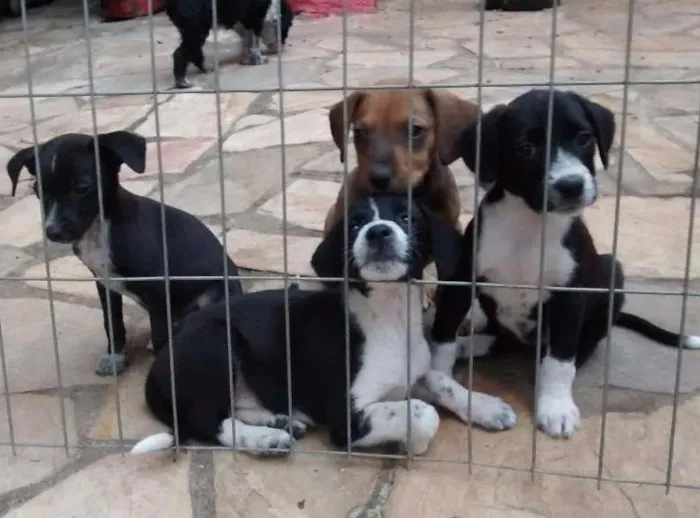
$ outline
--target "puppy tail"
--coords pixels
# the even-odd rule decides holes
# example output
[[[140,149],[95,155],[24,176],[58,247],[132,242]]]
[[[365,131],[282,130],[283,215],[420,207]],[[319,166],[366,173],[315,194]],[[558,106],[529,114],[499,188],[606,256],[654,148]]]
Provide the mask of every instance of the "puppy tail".
[[[621,312],[614,325],[633,331],[659,343],[666,346],[673,347],[679,347],[679,345],[687,349],[700,349],[700,336],[692,335],[687,335],[682,337],[678,334],[662,328],[637,315]]]
[[[148,436],[137,443],[130,451],[131,454],[139,454],[157,451],[171,448],[175,442],[175,438],[173,434],[169,432],[161,432]]]

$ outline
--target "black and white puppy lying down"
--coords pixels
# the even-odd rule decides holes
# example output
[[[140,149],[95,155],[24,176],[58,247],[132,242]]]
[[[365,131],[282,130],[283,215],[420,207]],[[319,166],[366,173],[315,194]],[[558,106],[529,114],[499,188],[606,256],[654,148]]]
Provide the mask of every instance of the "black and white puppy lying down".
[[[278,45],[278,25],[280,33],[282,47],[286,42],[287,37],[295,15],[285,0],[217,0],[216,5],[218,26],[228,29],[234,29],[242,37],[244,53],[241,64],[250,65],[260,65],[266,62],[261,46],[261,37],[268,53],[272,54],[283,51]],[[173,71],[176,88],[188,88],[192,85],[186,80],[187,67],[190,62],[203,73],[207,72],[203,50],[204,44],[213,26],[213,0],[166,0],[166,11],[169,18],[178,30],[182,41],[173,54]]]
[[[288,422],[287,368],[284,290],[268,290],[230,298],[230,313],[235,403],[235,421],[231,416],[225,303],[217,303],[186,317],[174,342],[174,364],[179,437],[184,441],[191,439],[251,450],[258,453],[273,449],[285,449],[313,423],[329,427],[331,441],[339,447],[347,444],[347,405],[345,323],[345,301],[342,287],[336,286],[317,291],[289,290],[291,371],[293,422]],[[421,257],[428,253],[435,257],[439,275],[458,249],[460,235],[414,204],[412,216],[412,233],[408,235],[409,207],[406,195],[384,195],[357,200],[348,213],[348,250],[344,245],[344,221],[340,222],[325,238],[312,256],[313,268],[324,277],[342,277],[345,254],[351,280],[348,299],[350,376],[349,387],[351,445],[358,447],[372,447],[392,443],[403,443],[412,453],[423,454],[438,429],[439,415],[431,403],[446,407],[466,421],[468,391],[445,373],[431,370],[431,354],[422,331],[420,285],[410,287],[410,344],[408,338],[408,290],[405,282],[389,282],[421,277]],[[146,380],[146,402],[156,418],[173,428],[173,404],[171,396],[170,358],[168,349],[161,350]],[[512,409],[499,398],[472,392],[472,422],[497,431],[515,426],[516,419]],[[168,448],[175,442],[172,432],[148,436],[131,449],[136,453]],[[415,384],[410,404],[411,442],[407,445],[408,387]],[[407,375],[407,360],[410,355],[410,384]]]
[[[10,159],[7,166],[14,196],[20,171],[24,166],[34,178],[41,170],[41,192],[38,180],[33,183],[33,191],[42,203],[45,213],[45,233],[49,240],[58,243],[72,244],[73,251],[95,276],[108,340],[108,353],[100,360],[96,371],[98,375],[120,374],[128,364],[125,350],[126,334],[123,317],[122,296],[130,297],[149,312],[153,348],[157,350],[168,342],[165,281],[160,280],[132,281],[127,278],[163,276],[165,272],[160,202],[131,193],[120,186],[118,175],[122,164],[126,164],[139,174],[145,172],[146,142],[142,136],[124,130],[98,135],[100,174],[98,178],[93,136],[79,134],[64,134],[41,144],[38,149],[39,165],[35,160],[34,147],[23,149]],[[210,230],[197,218],[178,209],[164,205],[169,276],[224,276],[224,248]],[[174,326],[187,313],[225,297],[225,282],[221,278],[209,280],[170,280],[170,291],[172,319]],[[98,181],[102,189],[105,224],[101,224],[99,214]],[[229,280],[229,292],[236,295],[242,292],[239,281]],[[108,297],[113,325],[113,343],[109,339]],[[227,257],[228,275],[237,275],[237,267]],[[107,283],[103,279],[109,276],[127,279]]]
[[[482,118],[481,178],[485,182],[495,182],[479,207],[477,229],[472,221],[464,233],[462,254],[455,279],[471,280],[474,260],[478,282],[537,286],[539,277],[542,212],[546,211],[543,278],[543,286],[607,288],[608,292],[589,293],[545,290],[543,305],[542,358],[536,420],[542,430],[552,436],[570,437],[579,424],[579,411],[571,395],[575,372],[590,356],[607,333],[610,281],[614,271],[616,289],[622,289],[624,281],[622,265],[607,254],[598,254],[591,235],[581,217],[582,210],[597,199],[594,158],[597,148],[605,168],[615,131],[614,115],[604,107],[571,92],[554,91],[550,163],[546,170],[546,139],[549,90],[532,90],[507,104],[496,106]],[[523,343],[534,346],[537,340],[538,289],[478,287],[478,301],[486,317],[486,324],[479,334],[464,338],[467,350],[472,348],[475,356],[485,355],[494,344]],[[471,304],[471,288],[443,285],[438,290],[432,338],[436,343],[438,362],[446,373],[451,371],[457,353],[456,330]],[[622,312],[625,294],[615,293],[613,301],[613,324],[632,330],[668,346],[700,347],[700,338],[695,336],[680,337],[637,316]],[[465,164],[475,171],[477,129],[475,125],[466,129],[460,143]],[[473,242],[477,239],[477,257],[472,256]],[[547,188],[547,205],[543,203],[543,188]]]

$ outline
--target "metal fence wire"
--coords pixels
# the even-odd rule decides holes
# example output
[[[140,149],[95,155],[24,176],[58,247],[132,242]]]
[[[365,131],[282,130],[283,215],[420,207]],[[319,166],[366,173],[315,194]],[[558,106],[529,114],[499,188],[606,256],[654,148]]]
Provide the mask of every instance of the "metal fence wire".
[[[360,452],[353,449],[349,440],[346,451],[316,450],[304,449],[303,441],[292,446],[293,454],[328,454],[403,459],[409,462],[428,462],[468,464],[470,473],[473,466],[522,471],[550,474],[596,480],[600,486],[601,481],[659,485],[700,489],[700,485],[675,484],[672,477],[682,370],[684,353],[683,348],[678,348],[673,397],[673,407],[668,446],[668,460],[664,482],[615,478],[606,474],[604,467],[605,454],[609,447],[606,443],[606,432],[608,421],[611,352],[610,333],[612,326],[612,300],[615,293],[629,293],[650,295],[669,295],[681,298],[680,333],[685,333],[689,297],[700,297],[700,292],[691,291],[691,265],[698,172],[698,160],[700,152],[700,127],[696,136],[685,263],[682,289],[655,290],[615,289],[615,278],[611,279],[610,289],[565,288],[571,291],[598,291],[610,294],[610,308],[608,318],[608,336],[603,343],[605,363],[597,473],[592,475],[557,472],[541,468],[538,462],[538,431],[533,418],[530,464],[528,468],[503,465],[493,465],[476,461],[473,454],[474,444],[471,424],[464,428],[468,438],[468,450],[462,458],[439,459],[431,456],[419,457]],[[554,88],[617,85],[622,86],[622,117],[618,120],[619,136],[612,255],[617,259],[621,192],[628,121],[629,87],[638,84],[677,84],[699,87],[700,80],[633,80],[630,76],[632,45],[634,30],[636,0],[629,0],[627,7],[627,28],[623,79],[619,81],[555,81],[558,13],[560,9],[555,1],[551,12],[549,69],[547,80],[539,83],[484,82],[484,37],[486,22],[484,2],[480,6],[478,28],[465,26],[465,30],[478,31],[478,65],[475,82],[455,84],[430,84],[422,83],[420,87],[443,88],[476,88],[476,104],[483,106],[483,88],[514,87],[549,87],[550,97],[547,137],[547,157],[551,146],[552,108]],[[274,89],[222,89],[220,81],[218,30],[213,30],[216,59],[213,73],[215,89],[185,90],[189,94],[214,95],[216,102],[218,169],[220,196],[220,222],[222,230],[227,228],[227,214],[224,176],[223,143],[224,126],[222,119],[221,94],[232,92],[264,92],[277,93],[279,100],[279,118],[281,138],[280,166],[282,190],[283,251],[284,271],[282,275],[230,276],[227,267],[227,255],[232,244],[227,242],[226,231],[222,232],[224,254],[222,258],[226,280],[236,278],[243,280],[281,280],[285,287],[285,331],[287,346],[287,367],[290,371],[290,327],[288,289],[292,280],[317,280],[309,276],[293,276],[289,273],[288,264],[287,173],[284,94],[294,91],[318,91],[335,89],[320,87],[285,87],[283,62],[285,54],[279,53],[277,59],[278,88]],[[0,361],[4,383],[4,397],[7,413],[9,440],[0,442],[0,446],[9,447],[15,454],[18,447],[36,447],[63,448],[68,454],[72,449],[69,438],[65,397],[59,397],[62,440],[60,444],[28,442],[18,435],[13,416],[13,395],[8,378],[8,366],[5,352],[7,344],[3,339],[2,315],[0,315]],[[159,195],[160,201],[164,203],[163,159],[161,145],[161,124],[158,99],[159,94],[180,95],[183,91],[174,91],[156,83],[156,44],[154,34],[153,3],[149,0],[148,28],[152,89],[146,92],[125,91],[109,95],[140,95],[146,93],[152,95],[152,111],[155,123]],[[93,279],[51,276],[49,246],[46,236],[42,234],[45,273],[43,277],[20,277],[7,275],[1,278],[3,284],[39,280],[47,283],[53,345],[53,352],[59,393],[63,396],[66,392],[62,375],[63,370],[54,305],[55,294],[52,283],[58,281],[93,282]],[[70,97],[71,93],[47,93],[35,94],[34,76],[37,65],[33,64],[26,3],[22,0],[21,18],[24,37],[24,56],[26,63],[27,93],[3,93],[0,97],[28,98],[36,164],[40,168],[38,153],[39,136],[37,130],[36,97]],[[93,47],[88,0],[82,0],[83,26],[81,37],[84,41],[87,54],[88,76],[88,96],[92,112],[93,136],[97,144],[98,124],[96,98],[101,95],[95,88]],[[169,280],[213,279],[217,277],[176,277],[169,275],[166,250],[168,246],[165,228],[165,210],[161,209],[162,246],[166,259],[164,277],[129,278],[130,281],[164,280],[168,311],[169,341],[168,347],[172,347],[172,322]],[[408,83],[398,85],[363,85],[363,89],[414,88],[415,0],[410,0],[408,35]],[[539,284],[531,286],[484,284],[490,286],[539,290],[537,335],[538,343],[542,341],[542,306],[545,291],[558,291],[566,289],[543,285],[542,274],[545,266],[544,239],[541,239]],[[343,0],[342,29],[342,97],[347,102],[348,90],[348,0]],[[119,446],[125,453],[132,442],[125,439],[118,376],[113,376]],[[175,427],[175,452],[192,449],[226,449],[221,447],[201,446],[182,444]],[[476,180],[474,185],[479,185],[481,126],[480,120],[477,135]],[[470,352],[468,367],[468,386],[471,394],[474,360]],[[540,347],[536,347],[535,390],[539,384]],[[229,372],[229,380],[232,404],[231,411],[235,418],[233,373]],[[414,284],[450,284],[446,281],[408,281],[407,290]],[[294,380],[290,374],[288,381],[290,422],[292,413],[291,390]],[[100,219],[104,225],[104,209],[102,201],[102,187],[99,181]],[[346,347],[346,367],[349,392],[350,366],[349,347]],[[479,199],[478,189],[474,188],[473,215],[479,217],[476,209]],[[342,280],[347,298],[350,281],[347,277],[347,260],[346,256],[345,276]],[[346,310],[346,344],[350,337],[349,316]],[[108,296],[109,334],[114,334]],[[477,282],[471,285],[472,308],[475,300]],[[122,280],[114,276],[103,279],[107,285]],[[348,177],[348,160],[343,162],[343,179]],[[348,107],[344,102],[343,121],[348,122]],[[347,220],[348,202],[346,189],[344,203],[344,213]],[[230,329],[228,339],[228,355],[232,358]],[[99,171],[99,145],[94,145],[97,162]],[[42,176],[40,169],[36,176],[41,191]],[[45,221],[44,206],[40,205],[42,226]],[[171,376],[175,379],[175,371],[171,354]],[[105,446],[87,444],[79,446],[100,448]],[[548,218],[543,214],[543,234]],[[281,29],[278,23],[278,44],[281,40]],[[217,28],[216,11],[214,7],[214,27]],[[410,381],[410,354],[407,368]],[[408,432],[410,441],[411,428],[409,416]],[[350,421],[348,417],[348,438],[350,434]],[[347,140],[343,154],[347,156]],[[544,188],[545,204],[548,191]],[[410,320],[411,311],[409,306],[407,314]],[[176,397],[173,383],[172,398]],[[246,74],[244,68],[236,73]],[[474,265],[473,278],[477,275]],[[345,237],[346,243],[348,238],[346,228]],[[290,39],[294,39],[293,29]]]

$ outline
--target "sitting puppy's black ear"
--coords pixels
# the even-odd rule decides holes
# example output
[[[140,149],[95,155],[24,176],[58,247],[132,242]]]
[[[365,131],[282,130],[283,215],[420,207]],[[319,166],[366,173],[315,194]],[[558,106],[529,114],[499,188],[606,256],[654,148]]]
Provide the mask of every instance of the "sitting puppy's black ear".
[[[428,223],[430,235],[423,239],[424,257],[431,255],[434,259],[438,276],[438,280],[449,280],[454,273],[456,269],[462,247],[462,235],[453,226],[448,224],[425,207],[421,205],[421,210],[427,223]]]
[[[609,162],[608,157],[612,145],[615,132],[615,122],[613,113],[605,107],[587,99],[574,92],[568,92],[569,96],[581,105],[586,115],[587,120],[592,126],[601,160],[606,170]]]
[[[344,219],[340,219],[335,225],[318,246],[314,252],[311,259],[311,265],[318,277],[343,277],[344,273],[344,262],[347,255],[347,249],[345,245],[345,241],[344,230],[345,226]],[[334,282],[324,283],[325,284],[335,284]]]
[[[126,131],[117,131],[98,135],[98,140],[101,151],[107,151],[110,157],[116,158],[120,164],[124,163],[137,173],[142,173],[145,171],[146,151],[146,141],[144,137],[135,133]]]
[[[499,167],[499,138],[501,121],[507,110],[507,105],[497,105],[481,117],[481,148],[479,170],[479,182],[482,186],[494,183],[498,177]],[[478,121],[464,128],[458,142],[458,148],[467,167],[476,174],[478,126]]]
[[[15,197],[19,175],[23,167],[26,167],[29,172],[32,176],[36,176],[36,165],[34,147],[32,146],[19,151],[8,162],[6,167],[11,183],[11,195]]]

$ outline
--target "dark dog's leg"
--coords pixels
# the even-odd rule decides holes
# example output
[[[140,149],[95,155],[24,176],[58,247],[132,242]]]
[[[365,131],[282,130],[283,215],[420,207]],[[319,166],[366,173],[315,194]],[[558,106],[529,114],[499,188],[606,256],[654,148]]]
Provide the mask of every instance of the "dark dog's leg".
[[[175,88],[182,89],[190,88],[192,85],[186,78],[187,66],[191,62],[203,73],[207,73],[202,48],[206,39],[206,33],[203,38],[200,31],[196,25],[192,25],[185,29],[180,30],[181,38],[180,46],[173,52],[173,73],[175,80]]]
[[[151,341],[154,351],[158,352],[165,346],[167,346],[169,337],[168,332],[168,327],[166,315],[159,311],[151,311],[149,314],[149,318],[151,329]],[[173,318],[173,328],[175,328],[175,323]]]
[[[242,58],[241,63],[245,65],[261,65],[269,62],[263,54],[261,46],[261,36],[267,11],[272,2],[268,1],[254,2],[254,4],[242,19],[241,22],[246,30],[243,45],[244,54]]]
[[[95,373],[100,376],[119,375],[124,371],[127,363],[127,359],[124,351],[126,343],[126,333],[123,319],[122,296],[114,292],[107,292],[107,290],[101,283],[97,282],[97,288],[103,313],[103,321],[104,327],[108,340],[108,350],[106,355],[100,359]],[[107,297],[109,297],[113,330],[113,344],[110,339],[109,322],[109,315],[107,303]]]
[[[583,365],[598,346],[601,340],[608,335],[608,322],[609,302],[610,298],[608,293],[589,294],[591,307],[590,315],[582,329],[582,339],[578,350],[576,362],[577,368]],[[599,287],[609,288],[612,275],[615,270],[615,289],[622,289],[624,285],[624,275],[621,263],[617,261],[614,262],[611,254],[600,254],[600,259],[603,270],[603,285]],[[614,325],[625,301],[624,293],[615,293],[613,297],[613,310],[612,321]]]

